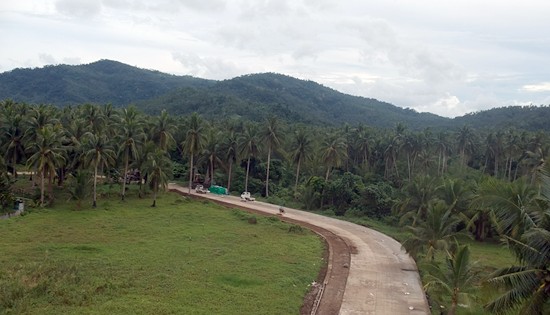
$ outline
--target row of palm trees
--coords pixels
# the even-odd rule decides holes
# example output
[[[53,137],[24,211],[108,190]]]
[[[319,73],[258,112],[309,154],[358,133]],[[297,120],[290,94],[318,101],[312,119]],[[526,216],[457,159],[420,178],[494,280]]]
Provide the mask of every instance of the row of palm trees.
[[[171,136],[170,131],[165,129],[168,116],[164,113],[150,122],[145,122],[143,115],[133,108],[116,110],[109,106],[100,107],[89,105],[76,108],[66,108],[61,110],[50,106],[28,106],[7,101],[3,104],[0,117],[1,129],[4,133],[1,144],[5,153],[3,157],[5,164],[10,164],[12,176],[17,178],[17,166],[23,164],[39,177],[40,191],[40,205],[45,205],[45,183],[49,180],[50,198],[53,198],[53,179],[58,178],[58,185],[62,185],[67,175],[93,169],[93,207],[97,207],[97,181],[104,172],[122,163],[122,185],[121,198],[125,198],[127,178],[130,166],[137,168],[146,173],[154,193],[153,206],[156,202],[156,194],[159,188],[165,188],[172,171],[171,161],[167,149]]]
[[[56,175],[54,168],[61,173],[75,171],[83,161],[74,162],[80,151],[72,149],[88,143],[90,134],[96,135],[95,142],[104,137],[113,154],[98,162],[99,172],[112,167],[118,168],[124,177],[138,164],[145,165],[147,143],[152,142],[175,161],[189,163],[188,174],[191,183],[195,171],[204,171],[213,181],[223,175],[222,183],[231,191],[235,166],[246,165],[244,183],[238,183],[237,187],[248,191],[251,171],[263,183],[260,191],[254,191],[265,196],[292,182],[296,194],[304,180],[312,176],[322,176],[327,183],[332,176],[349,172],[363,176],[377,174],[399,186],[420,174],[444,175],[448,172],[449,166],[472,167],[497,177],[512,180],[528,174],[533,181],[536,170],[547,156],[550,146],[549,137],[544,133],[521,132],[513,130],[481,133],[466,126],[456,131],[409,131],[401,123],[390,130],[380,130],[364,126],[333,128],[286,124],[273,117],[262,123],[255,123],[234,119],[224,119],[214,122],[205,120],[198,115],[172,117],[166,111],[154,117],[142,114],[134,108],[116,109],[109,105],[100,106],[88,105],[60,109],[45,105],[33,106],[6,101],[1,103],[0,122],[3,133],[1,145],[5,153],[3,157],[15,177],[18,164],[29,164],[40,169],[45,177]],[[58,147],[69,154],[62,155],[60,151],[43,152],[42,160],[50,160],[50,164],[42,165],[36,161],[39,142],[47,139],[58,141],[47,145]],[[271,185],[274,158],[283,163],[283,177]],[[125,198],[127,180],[122,180],[121,199]],[[259,165],[264,175],[257,174]]]

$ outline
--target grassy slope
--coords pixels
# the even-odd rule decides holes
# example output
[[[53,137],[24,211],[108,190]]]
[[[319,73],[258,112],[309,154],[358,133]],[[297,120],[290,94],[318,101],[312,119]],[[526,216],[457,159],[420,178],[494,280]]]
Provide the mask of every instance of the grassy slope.
[[[0,313],[7,312],[37,314],[106,314],[110,313],[125,314],[288,314],[297,313],[308,286],[316,277],[321,265],[322,244],[318,237],[308,232],[303,235],[288,233],[288,225],[269,218],[258,218],[258,224],[249,224],[246,220],[250,215],[234,210],[226,210],[213,204],[185,201],[176,195],[164,195],[156,208],[149,208],[150,200],[131,200],[124,203],[112,200],[101,203],[97,210],[72,211],[73,205],[60,205],[54,210],[38,211],[23,217],[0,221]]]

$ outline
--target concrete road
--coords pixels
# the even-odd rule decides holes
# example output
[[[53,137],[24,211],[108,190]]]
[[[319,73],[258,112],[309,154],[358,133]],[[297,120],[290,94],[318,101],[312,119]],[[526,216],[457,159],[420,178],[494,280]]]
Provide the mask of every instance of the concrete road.
[[[349,273],[339,314],[346,315],[370,314],[377,315],[411,315],[430,314],[428,304],[422,286],[415,262],[401,247],[400,243],[390,237],[371,229],[348,222],[294,209],[285,208],[284,217],[318,226],[328,230],[342,237],[352,249]],[[224,202],[274,215],[278,213],[278,206],[257,201],[251,202],[242,202],[238,197],[209,194],[196,194],[192,191],[193,195]],[[187,188],[171,184],[168,189],[181,191],[187,193]]]

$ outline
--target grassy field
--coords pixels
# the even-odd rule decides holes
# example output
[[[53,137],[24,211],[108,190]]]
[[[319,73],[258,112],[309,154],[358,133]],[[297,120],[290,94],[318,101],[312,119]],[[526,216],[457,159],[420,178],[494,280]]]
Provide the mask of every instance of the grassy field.
[[[97,209],[85,208],[81,211],[74,211],[74,203],[58,202],[54,209],[39,210],[21,217],[0,221],[0,313],[13,314],[288,314],[297,314],[309,285],[316,277],[322,264],[323,244],[316,235],[307,231],[289,232],[289,225],[274,218],[257,217],[257,224],[252,224],[251,215],[237,210],[228,210],[208,202],[194,202],[172,194],[165,194],[159,199],[157,208],[149,207],[151,200],[130,199],[123,203],[117,199],[101,200]]]

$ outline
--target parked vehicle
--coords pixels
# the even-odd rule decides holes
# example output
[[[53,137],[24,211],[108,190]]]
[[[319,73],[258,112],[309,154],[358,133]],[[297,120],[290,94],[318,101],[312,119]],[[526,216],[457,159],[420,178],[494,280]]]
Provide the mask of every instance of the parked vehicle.
[[[197,185],[195,188],[195,192],[198,193],[202,194],[206,194],[208,191],[209,190],[205,189],[203,185]]]
[[[255,198],[251,196],[250,192],[243,192],[241,195],[241,200],[244,201],[255,201]]]

